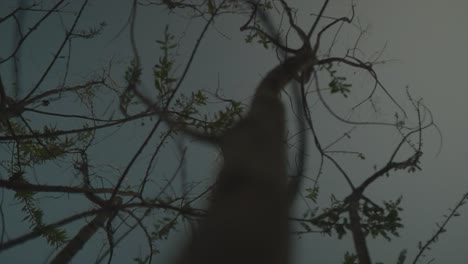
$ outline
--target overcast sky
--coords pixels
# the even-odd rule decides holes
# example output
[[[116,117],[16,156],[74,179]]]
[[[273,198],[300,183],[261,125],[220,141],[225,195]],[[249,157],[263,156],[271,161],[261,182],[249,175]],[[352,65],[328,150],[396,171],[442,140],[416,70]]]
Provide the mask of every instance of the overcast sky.
[[[409,86],[414,98],[423,98],[424,103],[432,112],[443,137],[442,143],[436,129],[430,129],[425,132],[421,171],[414,174],[400,173],[380,181],[367,191],[368,196],[378,202],[403,196],[403,227],[399,237],[389,242],[382,240],[368,241],[373,260],[394,263],[401,249],[408,249],[408,260],[412,260],[417,250],[417,242],[427,240],[436,228],[436,222],[443,220],[443,216],[468,190],[468,83],[468,0],[392,0],[362,0],[357,2],[355,21],[368,31],[360,43],[360,48],[367,58],[386,47],[381,59],[389,61],[375,68],[380,80],[394,97],[408,107],[405,87]],[[245,44],[243,35],[238,31],[241,21],[231,17],[215,21],[216,29],[211,27],[202,43],[186,82],[196,89],[214,89],[220,79],[224,94],[247,102],[262,75],[276,63],[273,52]],[[106,32],[95,41],[74,46],[75,55],[71,80],[80,80],[113,57],[118,61],[130,60],[131,54],[127,34],[115,38],[128,17],[130,6],[128,1],[94,1],[86,10],[82,26],[91,25],[97,21],[107,21]],[[167,15],[167,11],[154,9],[139,10],[136,38],[147,76],[160,53],[154,41],[161,38],[166,23],[182,44],[179,51],[181,61],[186,60],[203,25],[201,21],[189,23],[180,17]],[[377,128],[367,127],[359,130],[357,146],[369,156],[367,163],[344,162],[357,184],[372,171],[372,162],[382,166],[399,138],[395,131],[385,132]],[[345,251],[354,251],[349,237],[339,241],[334,237],[312,234],[306,235],[296,242],[295,263],[339,263]],[[449,224],[447,233],[443,234],[428,254],[436,260],[432,263],[468,263],[468,210],[465,206],[460,212],[463,216],[455,219]],[[39,74],[34,69],[43,67],[44,56],[49,56],[62,31],[61,21],[56,19],[44,25],[40,35],[22,55],[31,63],[25,66],[25,85]],[[37,259],[45,259],[50,251],[43,240],[38,240],[1,254],[0,259],[9,264],[19,258],[22,263],[38,263]],[[197,144],[189,149],[188,169],[196,177],[214,172],[214,150]],[[317,105],[317,119],[323,127],[321,131],[324,142],[337,138],[345,132],[321,107]],[[144,238],[135,236],[117,248],[114,263],[128,263],[140,246],[142,251],[146,250]],[[384,94],[380,92],[375,99],[384,106],[382,111],[374,114],[370,108],[364,108],[352,114],[357,118],[382,118],[390,121],[395,109]],[[324,207],[328,203],[330,194],[346,190],[342,177],[332,170],[322,181]],[[320,3],[314,6],[310,3],[321,1],[295,1],[300,8],[300,24],[306,28],[310,25]],[[93,150],[96,158],[123,164],[128,160],[126,155],[109,154],[108,147],[115,143],[103,141],[100,149]],[[326,15],[340,16],[349,14],[349,1],[342,0],[331,3]],[[163,245],[160,260],[165,260],[177,247],[184,235],[180,232]],[[355,28],[344,28],[336,48],[351,46],[358,35]],[[372,83],[369,77],[358,77],[352,91],[369,88]],[[85,247],[75,263],[94,259],[96,252]],[[0,1],[0,17],[9,12],[16,1]],[[132,152],[139,132],[132,131],[130,135],[123,136]],[[0,37],[0,57],[8,49],[5,38]],[[358,100],[363,93],[355,92],[349,100]],[[56,215],[63,216],[62,207],[71,207],[63,202]],[[150,78],[142,83],[148,90],[152,83]],[[11,69],[0,65],[2,76]],[[315,171],[311,160],[308,170],[311,174]],[[133,250],[133,255],[127,255],[125,246]],[[93,240],[96,246],[105,238]],[[58,84],[58,80],[49,80],[50,84]],[[6,26],[0,27],[0,32],[6,32]],[[168,167],[166,173],[170,174],[173,167]],[[22,218],[13,215],[9,220]],[[23,234],[22,229],[12,234]],[[180,62],[179,72],[184,62]],[[8,208],[4,207],[8,218]]]

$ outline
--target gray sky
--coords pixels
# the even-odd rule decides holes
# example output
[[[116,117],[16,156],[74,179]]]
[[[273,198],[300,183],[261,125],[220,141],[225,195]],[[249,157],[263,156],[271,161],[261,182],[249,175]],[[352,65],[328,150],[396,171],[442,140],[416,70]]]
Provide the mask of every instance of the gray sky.
[[[367,195],[377,202],[403,196],[403,227],[399,237],[389,242],[382,240],[368,241],[373,260],[394,263],[401,249],[408,249],[408,260],[412,260],[417,250],[417,243],[429,238],[443,216],[468,190],[468,103],[468,86],[466,82],[468,71],[468,2],[463,0],[434,1],[420,0],[407,1],[361,0],[356,7],[358,21],[368,32],[359,44],[365,59],[386,47],[382,57],[387,63],[376,67],[379,78],[393,96],[407,105],[405,86],[409,86],[413,97],[422,99],[432,112],[443,137],[442,151],[436,155],[441,143],[435,129],[425,130],[422,164],[423,170],[415,174],[395,173],[381,180],[368,190]],[[242,23],[231,17],[216,21],[216,30],[209,30],[196,57],[183,89],[214,89],[219,79],[225,95],[248,101],[256,84],[264,73],[276,63],[272,52],[245,43],[238,29]],[[108,23],[107,31],[95,41],[74,44],[73,73],[71,80],[81,80],[113,56],[116,62],[131,59],[127,33],[113,40],[128,17],[129,7],[128,1],[113,1],[95,1],[85,12],[90,26],[98,18]],[[137,28],[137,41],[147,78],[142,88],[151,89],[150,69],[160,54],[154,40],[161,39],[165,24],[169,24],[171,31],[181,38],[179,73],[202,27],[203,23],[189,23],[176,16],[167,16],[166,10],[139,12]],[[383,165],[399,138],[395,131],[385,131],[379,128],[361,127],[355,137],[361,140],[347,146],[364,151],[368,159],[363,163],[341,159],[357,184],[373,171],[372,164]],[[345,251],[353,251],[349,236],[341,240],[311,233],[296,242],[295,263],[339,263]],[[468,263],[468,210],[465,206],[461,211],[462,217],[452,220],[446,232],[428,254],[435,259],[434,263]],[[59,19],[55,19],[44,26],[47,30],[22,54],[31,63],[25,66],[24,86],[36,79],[39,73],[34,69],[44,67],[45,60],[57,43],[56,33],[62,30]],[[99,137],[104,140],[92,152],[97,163],[124,165],[145,132],[137,125],[121,130],[116,140],[127,142],[129,154],[109,155],[109,150],[116,142],[104,138],[114,135],[112,131],[100,133]],[[188,167],[191,177],[203,178],[215,172],[213,149],[197,145],[189,149]],[[37,259],[43,260],[52,249],[45,246],[45,241],[39,239],[4,253],[0,257],[7,264],[19,258],[22,263],[37,263]],[[342,135],[346,130],[319,106],[312,108],[325,143]],[[321,206],[326,206],[332,193],[345,195],[349,192],[338,172],[330,170],[322,178]],[[145,242],[140,232],[116,249],[115,263],[126,263],[141,250],[146,252]],[[377,118],[391,120],[395,110],[383,93],[379,93],[375,99],[383,104],[381,112],[375,113],[367,106],[351,114],[354,119]],[[373,82],[361,72],[355,80],[350,100],[338,102],[351,105],[364,95],[359,89],[368,89]],[[161,158],[161,174],[169,178],[177,161],[171,154],[178,154],[174,146],[168,146],[165,156]],[[309,26],[314,19],[307,14],[318,11],[307,1],[300,1],[301,26]],[[175,250],[184,236],[180,232],[160,248],[162,261]],[[344,28],[336,48],[351,46],[357,35],[356,29]],[[328,10],[328,15],[348,15],[349,1],[334,1]],[[26,231],[11,223],[20,222],[21,216],[12,211],[8,226],[12,238]],[[58,218],[71,209],[69,204],[57,201],[43,206],[54,208]],[[94,259],[96,251],[85,247],[75,263]],[[70,173],[71,168],[38,168],[36,172]],[[16,1],[1,1],[0,6],[0,17],[6,13],[4,7]],[[93,240],[91,245],[98,245],[106,239],[102,236]],[[83,205],[76,201],[71,212],[77,212]],[[7,45],[0,40],[0,57]],[[308,171],[314,173],[314,161],[310,160]],[[55,68],[52,76],[60,76],[61,68]],[[58,80],[48,79],[48,85],[57,85]],[[2,76],[10,69],[0,65]],[[63,109],[71,111],[70,107],[62,105]],[[5,32],[6,27],[2,26],[0,32]]]

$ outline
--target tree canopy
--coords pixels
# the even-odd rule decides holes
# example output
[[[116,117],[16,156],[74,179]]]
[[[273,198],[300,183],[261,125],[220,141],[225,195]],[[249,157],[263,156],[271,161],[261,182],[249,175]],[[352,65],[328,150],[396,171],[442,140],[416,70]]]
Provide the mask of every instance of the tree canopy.
[[[290,56],[300,54],[306,47],[312,49],[316,60],[306,81],[296,82],[283,92],[283,102],[288,111],[288,138],[290,183],[297,183],[294,214],[289,218],[292,232],[298,238],[320,234],[340,239],[349,239],[354,246],[336,258],[345,263],[370,263],[368,245],[380,238],[390,241],[402,233],[402,196],[398,193],[382,201],[371,188],[379,183],[400,180],[402,175],[418,173],[425,167],[420,158],[425,154],[425,142],[440,141],[439,137],[426,137],[427,130],[441,136],[430,110],[409,87],[388,87],[379,77],[378,67],[392,61],[384,59],[385,46],[378,50],[365,50],[360,48],[368,33],[355,14],[359,6],[353,1],[334,5],[328,2],[308,4],[284,1],[191,0],[133,1],[123,8],[114,10],[111,1],[59,1],[20,1],[0,14],[0,30],[6,41],[0,45],[0,140],[2,147],[0,173],[2,234],[0,253],[15,251],[17,255],[32,243],[48,251],[43,261],[65,263],[74,257],[88,261],[115,263],[151,263],[168,247],[170,238],[190,231],[207,213],[206,203],[211,202],[217,168],[222,166],[222,156],[219,149],[186,135],[189,130],[210,138],[220,135],[245,116],[256,85],[266,71]],[[419,246],[408,256],[406,247],[393,254],[393,263],[415,263],[424,257],[468,198],[464,193],[430,238],[418,238]],[[255,60],[265,60],[264,70],[251,67]],[[374,264],[383,259],[369,251]],[[153,17],[159,17],[157,26],[149,23]],[[231,65],[238,60],[241,67]]]

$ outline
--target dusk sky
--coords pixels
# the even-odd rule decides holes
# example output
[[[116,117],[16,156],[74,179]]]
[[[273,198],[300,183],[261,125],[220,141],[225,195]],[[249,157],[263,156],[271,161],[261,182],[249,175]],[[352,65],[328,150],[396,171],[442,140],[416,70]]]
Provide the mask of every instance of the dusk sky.
[[[353,25],[344,25],[338,35],[334,49],[335,54],[341,54],[354,44],[361,28],[365,33],[359,42],[359,56],[366,61],[374,59],[382,52],[379,59],[386,62],[375,66],[380,81],[388,91],[408,112],[410,125],[416,125],[416,116],[408,100],[406,86],[414,99],[420,99],[430,110],[438,129],[430,128],[423,132],[423,155],[420,166],[422,170],[412,174],[402,171],[381,179],[365,192],[368,197],[378,203],[403,197],[401,218],[404,226],[391,241],[367,239],[373,262],[396,263],[399,251],[408,249],[407,262],[411,264],[418,250],[418,241],[424,242],[431,237],[437,226],[468,190],[468,0],[392,0],[356,0],[356,15]],[[225,16],[210,28],[202,42],[182,88],[184,92],[201,89],[214,91],[219,84],[226,98],[234,98],[248,104],[256,85],[264,74],[278,62],[273,51],[263,49],[260,45],[246,44],[239,28],[245,21],[245,17]],[[132,57],[128,28],[124,28],[130,13],[131,1],[120,0],[116,1],[91,1],[77,27],[84,28],[103,22],[107,24],[102,35],[93,40],[75,42],[72,48],[74,55],[68,81],[73,84],[87,79],[113,59],[113,78],[122,80],[125,65]],[[175,75],[179,77],[205,23],[202,19],[190,21],[161,7],[139,7],[136,25],[136,42],[143,66],[142,89],[150,90],[154,85],[150,70],[162,54],[155,41],[162,39],[166,24],[179,42]],[[357,185],[374,172],[373,165],[379,167],[385,164],[401,137],[396,130],[374,126],[360,126],[353,133],[353,140],[336,146],[336,150],[362,151],[367,159],[363,161],[343,155],[338,158]],[[100,131],[92,148],[90,158],[96,166],[104,166],[100,171],[106,175],[121,172],[150,128],[133,124],[120,129],[116,128]],[[64,14],[50,18],[35,33],[22,51],[22,94],[26,93],[30,85],[36,82],[64,34],[64,23],[68,29],[74,17]],[[397,108],[385,93],[378,91],[374,98],[378,108],[376,112],[368,103],[352,112],[349,108],[367,96],[373,85],[372,79],[365,72],[339,67],[352,82],[352,90],[348,100],[335,95],[326,97],[339,114],[351,120],[393,121]],[[305,235],[294,241],[294,263],[341,263],[344,252],[355,252],[349,232],[343,239],[314,233]],[[466,205],[459,211],[461,216],[452,220],[439,240],[419,263],[426,263],[434,257],[433,263],[468,263],[468,209]],[[184,139],[182,143],[188,146],[186,171],[191,180],[205,180],[213,179],[219,164],[215,149]],[[0,253],[0,263],[44,263],[55,250],[41,237]],[[333,118],[313,94],[309,103],[324,145],[330,143],[352,127],[341,123]],[[90,208],[84,199],[56,195],[61,199],[52,199],[46,194],[40,204],[46,213],[45,221],[56,221],[66,216]],[[331,194],[343,199],[350,191],[343,178],[331,164],[326,164],[320,183],[319,207],[329,206]],[[2,188],[2,207],[9,238],[14,238],[27,232],[28,224],[21,221],[24,216],[13,198],[14,192]],[[136,232],[116,247],[112,263],[131,263],[132,257],[147,254],[146,239],[141,232]],[[73,186],[80,182],[71,176],[72,165],[62,166],[51,164],[33,169],[37,179],[48,173],[52,178],[41,183],[66,183]],[[183,226],[159,245],[162,253],[153,258],[153,263],[165,263],[175,254],[186,237]],[[299,25],[309,29],[323,1],[297,0],[290,3],[298,9]],[[157,162],[162,179],[169,179],[178,163],[178,146],[173,142],[167,145],[164,154]],[[104,232],[99,232],[78,254],[73,263],[93,263],[106,239]],[[11,52],[11,30],[13,23],[0,23],[0,58]],[[350,15],[350,0],[331,1],[325,16],[336,17]],[[58,86],[63,77],[63,68],[54,67],[43,86],[43,90]],[[78,103],[65,101],[53,104],[49,110],[70,113],[81,110]],[[306,174],[315,176],[318,155],[310,145]],[[11,12],[19,1],[0,0],[0,18]],[[0,64],[0,73],[5,84],[12,82],[11,64]],[[10,147],[1,146],[0,160],[10,160]],[[294,214],[298,217],[306,207],[299,197]],[[77,10],[82,1],[72,1],[65,10]],[[73,121],[63,122],[56,125],[65,128],[77,127]],[[40,120],[31,115],[33,125],[47,124],[47,120]],[[70,236],[84,223],[70,224]],[[323,39],[329,44],[336,29]],[[138,166],[132,173],[137,175],[145,169]],[[304,181],[304,189],[312,183]],[[38,18],[25,17],[27,22]],[[104,103],[95,110],[102,111]],[[112,111],[120,115],[117,107]],[[60,177],[67,174],[67,181]]]

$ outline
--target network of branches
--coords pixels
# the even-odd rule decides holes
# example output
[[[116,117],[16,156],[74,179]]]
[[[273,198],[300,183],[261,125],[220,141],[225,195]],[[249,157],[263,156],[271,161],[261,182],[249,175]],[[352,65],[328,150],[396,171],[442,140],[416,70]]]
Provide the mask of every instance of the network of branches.
[[[326,0],[315,10],[299,10],[284,0],[239,1],[235,0],[135,0],[128,3],[127,19],[121,25],[110,25],[105,21],[87,20],[95,4],[91,1],[17,1],[0,15],[0,31],[9,44],[0,46],[0,139],[1,149],[0,186],[3,198],[0,205],[1,225],[0,252],[26,247],[33,239],[45,239],[50,246],[52,263],[66,263],[82,249],[93,253],[97,263],[113,261],[119,244],[132,243],[128,238],[135,233],[147,247],[143,252],[130,252],[135,263],[150,263],[159,252],[161,243],[177,231],[188,228],[206,215],[205,202],[210,199],[215,182],[186,169],[191,146],[182,131],[190,129],[206,136],[217,136],[244,116],[249,101],[223,96],[226,84],[210,75],[204,76],[207,87],[216,82],[216,87],[205,89],[194,88],[187,80],[203,47],[213,45],[206,42],[207,31],[228,38],[221,24],[225,17],[235,17],[247,48],[261,48],[280,59],[300,53],[306,48],[313,50],[316,60],[311,76],[299,85],[301,109],[291,108],[292,113],[304,112],[304,125],[297,132],[291,127],[288,145],[291,149],[300,149],[304,133],[311,138],[310,149],[290,156],[291,167],[298,168],[301,185],[294,191],[302,195],[303,215],[289,217],[297,236],[324,234],[341,238],[351,234],[355,249],[343,254],[343,263],[371,263],[367,246],[369,238],[382,237],[389,240],[401,229],[401,196],[379,203],[365,193],[375,182],[395,180],[391,176],[420,171],[424,131],[429,128],[436,129],[430,110],[406,88],[398,99],[392,93],[379,78],[376,66],[388,62],[382,59],[384,48],[370,55],[359,48],[366,36],[366,30],[355,17],[356,3],[349,1],[346,15],[333,14]],[[168,24],[148,42],[155,43],[156,55],[141,52],[142,39],[138,37],[139,27],[149,27],[138,22],[144,12],[156,12],[201,26],[194,39],[184,39],[186,31],[174,32]],[[377,128],[399,135],[391,149],[385,139],[381,141],[381,155],[362,180],[357,180],[352,170],[346,168],[344,160],[359,162],[368,159],[367,149],[355,139],[359,134]],[[121,61],[110,58],[102,66],[96,60],[89,65],[80,65],[78,51],[81,44],[106,42],[106,47],[123,39],[130,44],[124,52],[130,55]],[[412,262],[416,263],[445,230],[447,225],[468,198],[466,193],[447,216],[432,237],[420,245]],[[327,193],[320,188],[321,179],[332,174],[338,174],[342,184],[349,187],[347,193]],[[326,133],[319,111],[337,123],[337,134]],[[61,24],[48,40],[48,47],[41,49],[37,41],[50,33],[50,22]],[[19,215],[22,228],[9,235],[12,225],[9,215]],[[86,247],[97,232],[103,239],[95,251]],[[353,40],[346,48],[340,48],[342,32],[349,32]],[[356,117],[360,111],[371,111],[378,118],[366,119]],[[406,263],[406,250],[402,249],[396,263]],[[140,57],[154,57],[151,68]],[[262,14],[268,14],[274,21],[267,25]],[[285,90],[284,102],[295,98]],[[365,85],[355,85],[356,81],[365,79]],[[380,108],[384,108],[389,118],[384,118]],[[61,211],[55,208],[76,204]],[[189,53],[179,54],[188,45]],[[379,96],[384,96],[385,103],[378,102]],[[224,75],[242,75],[236,71]],[[111,26],[119,28],[107,33]],[[36,62],[27,56],[42,59]],[[100,36],[111,36],[103,41]]]

